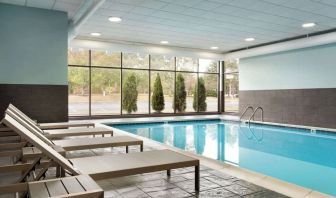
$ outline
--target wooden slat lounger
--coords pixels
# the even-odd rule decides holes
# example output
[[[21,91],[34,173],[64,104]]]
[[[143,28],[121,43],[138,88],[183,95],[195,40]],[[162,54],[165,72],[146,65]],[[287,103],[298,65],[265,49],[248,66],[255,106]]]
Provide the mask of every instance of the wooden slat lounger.
[[[71,127],[95,127],[95,124],[91,122],[87,121],[88,122],[82,121],[70,121],[72,122],[67,122],[49,123],[37,123],[38,127],[42,129],[63,129]]]
[[[143,151],[143,141],[139,139],[128,136],[118,136],[108,137],[86,138],[79,138],[73,139],[57,140],[51,141],[39,132],[37,130],[34,126],[29,124],[24,120],[11,111],[12,110],[7,109],[6,114],[10,115],[14,119],[26,128],[33,134],[47,144],[47,145],[52,146],[56,145],[61,146],[64,150],[69,151],[89,149],[99,148],[114,147],[126,146],[126,151],[128,154],[128,146],[136,145],[140,145],[140,151]],[[25,154],[23,152],[23,157]]]
[[[56,145],[60,146],[66,150],[67,151],[81,150],[88,149],[100,148],[113,147],[117,147],[126,146],[126,151],[129,147],[127,146],[138,145],[142,148],[140,148],[141,152],[143,149],[143,141],[139,139],[128,136],[115,136],[113,137],[106,137],[100,138],[102,137],[92,138],[81,138],[73,139],[59,140],[55,140],[52,142]]]
[[[57,178],[38,181],[25,181],[25,179],[18,181],[17,183],[11,184],[0,185],[0,195],[8,195],[13,194],[20,193],[20,196],[14,196],[17,197],[26,197],[27,194],[32,198],[104,198],[104,191],[90,176],[86,175],[76,175],[76,176]]]
[[[34,122],[39,128],[43,130],[60,129],[65,129],[73,127],[95,127],[95,123],[94,123],[87,121],[75,121],[67,122],[49,123],[36,123],[34,120]],[[0,127],[0,132],[3,131],[11,131],[11,129],[7,127]]]
[[[28,185],[29,197],[36,198],[46,198],[53,197],[62,198],[60,197],[68,198],[72,197],[91,198],[104,198],[104,191],[98,185],[90,176],[86,175],[79,175],[77,176],[69,177],[53,179],[39,181],[33,182],[29,182]]]
[[[78,128],[63,129],[47,130],[45,131],[40,128],[35,122],[22,112],[16,108],[12,105],[9,105],[8,110],[10,111],[18,117],[19,117],[38,131],[49,138],[59,138],[71,136],[100,135],[104,136],[105,134],[109,134],[112,136],[113,134],[113,130],[102,127],[90,128]]]
[[[94,128],[78,128],[62,129],[44,130],[43,131],[45,136],[50,139],[57,138],[61,138],[71,136],[77,136],[98,135],[102,135],[103,137],[108,134],[109,135],[113,136],[113,131],[110,129],[109,129],[102,127],[96,127]]]
[[[94,138],[90,138],[90,142],[88,142],[87,138],[70,139],[66,140],[61,140],[53,141],[53,143],[57,146],[62,148],[63,150],[68,151],[84,150],[89,149],[103,148],[112,147],[120,147],[125,146],[126,148],[126,153],[130,152],[129,151],[129,146],[136,145],[140,145],[140,150],[142,153],[143,149],[143,141],[132,137],[126,136],[114,136],[116,137]],[[25,147],[23,148],[22,149],[22,160],[25,161],[28,159],[32,159],[42,154],[40,150],[35,147]]]
[[[27,195],[32,198],[104,198],[104,191],[90,176],[86,175],[79,175],[77,176],[51,179],[31,182],[12,184],[13,185],[0,186],[0,190],[2,190],[0,194],[8,194],[18,192],[27,192]]]
[[[66,171],[72,174],[72,175],[87,174],[97,180],[100,179],[118,177],[151,172],[162,171],[166,170],[169,177],[170,175],[170,171],[171,169],[195,166],[195,190],[199,192],[199,160],[170,150],[158,150],[127,154],[117,154],[102,156],[97,156],[71,159],[67,159],[54,150],[47,144],[9,115],[7,113],[2,121],[2,122],[11,128],[32,144],[43,152],[48,158],[57,163]]]
[[[32,121],[40,127],[38,128],[45,129],[63,129],[71,127],[95,127],[95,125],[93,122],[85,121],[77,121],[67,122],[49,123],[38,123],[25,114],[20,110],[18,108],[11,104],[9,104],[8,108],[20,114],[26,118],[24,119],[28,119]]]

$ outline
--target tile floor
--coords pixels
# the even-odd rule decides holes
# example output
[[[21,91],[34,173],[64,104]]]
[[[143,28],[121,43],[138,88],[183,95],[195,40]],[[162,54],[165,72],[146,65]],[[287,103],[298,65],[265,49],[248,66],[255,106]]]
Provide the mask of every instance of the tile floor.
[[[105,191],[105,197],[132,198],[145,198],[149,197],[158,198],[163,198],[202,197],[231,197],[233,198],[240,197],[248,198],[253,197],[278,198],[287,197],[282,195],[258,186],[223,173],[209,168],[205,166],[201,166],[200,178],[200,192],[196,193],[194,190],[194,168],[185,168],[172,170],[170,178],[163,172],[150,173],[139,175],[118,178],[98,181],[98,183]],[[126,149],[122,148],[105,149],[96,149],[88,151],[77,152],[73,152],[68,155],[69,158],[99,155],[108,155],[116,153],[124,153]],[[130,147],[130,152],[138,152],[139,147]],[[143,150],[151,150],[155,148],[145,146]]]
[[[96,182],[105,190],[105,197],[128,198],[147,198],[151,197],[156,198],[163,198],[202,197],[219,197],[223,198],[228,197],[236,198],[241,197],[251,198],[264,197],[279,198],[286,197],[282,195],[258,186],[204,166],[201,166],[200,179],[200,192],[196,193],[194,190],[194,168],[185,168],[172,170],[171,177],[167,177],[166,172],[149,173],[138,175],[105,180],[103,180]],[[125,153],[125,148],[119,147],[121,148],[113,148],[97,149],[82,151],[76,151],[68,153],[67,157],[72,158],[87,156],[106,155],[121,153]],[[2,184],[11,181],[15,181],[16,176],[12,174],[7,175],[3,174],[1,176]],[[48,173],[48,177],[51,178],[55,176],[55,170],[51,169]],[[130,147],[130,152],[138,152],[139,147]],[[14,197],[11,195],[0,195],[0,198]],[[155,148],[145,146],[143,150],[151,150]],[[5,164],[3,159],[1,164]]]

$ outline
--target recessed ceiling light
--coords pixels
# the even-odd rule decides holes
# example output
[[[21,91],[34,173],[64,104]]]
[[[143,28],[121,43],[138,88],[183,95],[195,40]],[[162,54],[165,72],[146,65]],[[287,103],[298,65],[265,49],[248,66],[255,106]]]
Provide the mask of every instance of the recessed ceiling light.
[[[109,17],[108,20],[112,22],[120,22],[122,19],[119,17]]]
[[[102,35],[100,34],[102,33],[94,32],[90,34],[92,35],[90,36],[97,36],[97,37]]]
[[[211,47],[210,48],[210,49],[215,50],[219,49],[218,48],[217,46],[213,46]]]
[[[245,41],[250,42],[255,40],[255,38],[246,38]]]
[[[169,44],[169,42],[167,41],[162,41],[159,43],[164,44]]]
[[[302,24],[302,27],[305,28],[313,27],[317,24],[311,22],[310,23],[306,23]]]

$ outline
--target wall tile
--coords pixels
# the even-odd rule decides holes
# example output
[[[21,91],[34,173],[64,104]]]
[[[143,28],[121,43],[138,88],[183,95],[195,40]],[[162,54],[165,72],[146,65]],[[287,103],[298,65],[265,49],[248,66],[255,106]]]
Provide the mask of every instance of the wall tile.
[[[302,89],[280,90],[255,90],[247,91],[249,90],[240,91],[240,111],[242,111],[248,106],[253,106],[254,108],[261,106],[264,110],[264,121],[283,123],[306,125],[311,126],[336,128],[336,89],[332,88],[326,89]]]
[[[13,104],[23,111],[25,113],[32,118],[37,120],[40,122],[57,122],[68,121],[68,85],[30,85],[0,84],[0,113],[2,116],[9,103]]]

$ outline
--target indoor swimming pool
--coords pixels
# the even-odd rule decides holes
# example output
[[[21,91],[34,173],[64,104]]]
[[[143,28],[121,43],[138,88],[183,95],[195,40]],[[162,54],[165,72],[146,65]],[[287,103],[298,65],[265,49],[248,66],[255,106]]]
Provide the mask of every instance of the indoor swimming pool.
[[[145,123],[109,124],[109,126],[172,146],[204,156],[236,165],[240,167],[276,178],[308,188],[332,195],[336,196],[336,190],[334,182],[336,178],[336,133],[316,130],[284,127],[260,124],[253,124],[249,125],[244,123],[215,119],[213,120],[176,121]]]

